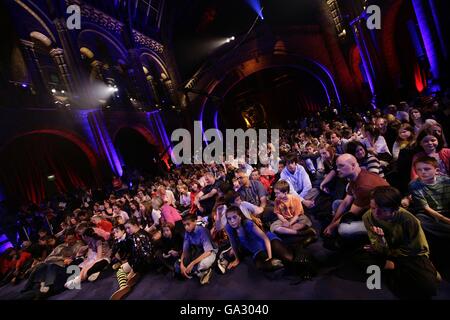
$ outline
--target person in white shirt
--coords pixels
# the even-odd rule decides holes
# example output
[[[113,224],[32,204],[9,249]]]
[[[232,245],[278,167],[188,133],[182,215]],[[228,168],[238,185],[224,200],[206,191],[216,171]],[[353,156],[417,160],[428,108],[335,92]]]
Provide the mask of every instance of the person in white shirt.
[[[365,125],[363,132],[364,137],[361,141],[366,147],[369,152],[376,156],[386,154],[392,156],[385,139],[380,133],[379,129],[371,125]]]
[[[280,180],[284,180],[288,182],[292,188],[300,197],[304,206],[308,208],[312,208],[315,205],[313,200],[306,200],[308,194],[312,187],[311,181],[304,167],[298,164],[297,154],[289,154],[286,158],[286,167],[282,171],[280,175]]]
[[[129,220],[129,216],[127,212],[123,211],[119,205],[115,204],[114,204],[112,208],[113,210],[113,218],[120,216],[122,217],[123,221],[125,221],[125,222]]]

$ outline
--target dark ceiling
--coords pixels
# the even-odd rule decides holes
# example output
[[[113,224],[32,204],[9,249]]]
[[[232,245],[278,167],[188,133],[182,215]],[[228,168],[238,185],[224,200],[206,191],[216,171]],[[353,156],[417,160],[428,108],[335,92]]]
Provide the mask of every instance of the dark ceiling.
[[[246,34],[251,28],[257,16],[256,11],[248,4],[257,0],[188,0],[184,1],[176,0],[176,17],[174,27],[174,43],[176,58],[180,68],[182,78],[185,79],[193,75],[207,56],[214,50],[209,44],[218,39],[234,36],[238,37]],[[296,25],[310,25],[317,24],[317,2],[301,0],[260,0],[263,10],[264,20],[257,23],[272,27]]]

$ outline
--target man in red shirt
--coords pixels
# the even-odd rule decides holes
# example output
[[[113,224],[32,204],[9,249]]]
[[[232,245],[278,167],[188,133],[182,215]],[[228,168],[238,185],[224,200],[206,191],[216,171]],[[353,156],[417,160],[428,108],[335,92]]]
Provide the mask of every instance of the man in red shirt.
[[[352,238],[367,233],[364,224],[361,219],[362,215],[370,207],[370,198],[372,190],[379,186],[388,186],[387,181],[375,174],[360,168],[356,158],[349,154],[343,154],[337,158],[336,165],[339,177],[347,179],[349,182],[347,186],[347,193],[344,199],[335,201],[332,207],[336,208],[332,222],[324,229],[324,235],[329,236],[334,235],[336,230],[342,238]],[[346,214],[343,222],[342,219],[345,212]]]

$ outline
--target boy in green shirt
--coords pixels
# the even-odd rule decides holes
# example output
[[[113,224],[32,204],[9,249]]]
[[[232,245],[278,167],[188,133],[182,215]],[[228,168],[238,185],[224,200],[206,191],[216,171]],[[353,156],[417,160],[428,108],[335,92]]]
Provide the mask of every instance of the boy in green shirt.
[[[402,298],[429,298],[435,295],[438,283],[438,273],[429,259],[429,250],[427,241],[419,220],[406,210],[400,208],[402,196],[396,188],[389,186],[381,186],[376,188],[371,192],[370,209],[363,215],[363,221],[368,233],[371,244],[365,247],[364,260],[366,266],[372,264],[378,265],[383,271],[383,275],[393,293]]]

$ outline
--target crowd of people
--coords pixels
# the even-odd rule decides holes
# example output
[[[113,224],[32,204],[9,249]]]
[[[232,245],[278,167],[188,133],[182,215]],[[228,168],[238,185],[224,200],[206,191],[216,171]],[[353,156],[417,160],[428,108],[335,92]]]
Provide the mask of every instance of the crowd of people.
[[[347,261],[364,275],[368,265],[379,265],[392,292],[401,298],[429,298],[436,294],[442,271],[449,265],[445,249],[450,239],[450,150],[447,145],[449,131],[444,131],[443,124],[449,123],[450,105],[435,99],[410,106],[405,102],[362,114],[321,116],[281,132],[279,158],[274,159],[271,147],[267,152],[272,161],[265,165],[250,165],[243,159],[228,159],[222,163],[174,166],[163,176],[137,180],[133,185],[116,176],[109,188],[85,190],[74,197],[60,199],[30,211],[24,208],[20,214],[23,224],[20,246],[7,250],[0,258],[0,276],[3,284],[27,281],[22,291],[24,298],[40,298],[78,287],[82,281],[95,281],[101,273],[113,268],[119,285],[110,299],[123,299],[145,273],[170,273],[181,279],[197,278],[203,286],[213,280],[212,274],[230,272],[241,263],[253,263],[262,272],[269,273],[282,269],[303,279],[314,277],[318,267],[308,246],[320,238],[327,249],[352,255]],[[81,273],[71,278],[65,268],[75,265],[80,268]]]

